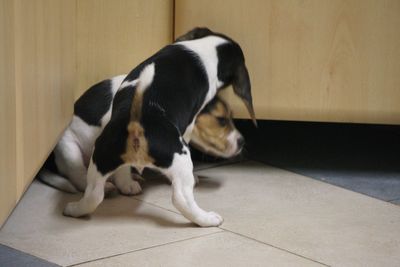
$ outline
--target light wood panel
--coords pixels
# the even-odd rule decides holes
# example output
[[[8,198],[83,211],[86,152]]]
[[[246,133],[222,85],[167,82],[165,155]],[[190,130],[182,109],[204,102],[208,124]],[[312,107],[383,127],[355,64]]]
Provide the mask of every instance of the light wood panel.
[[[173,0],[151,0],[145,1],[133,0],[78,0],[78,8],[78,85],[75,98],[79,97],[83,91],[96,82],[118,74],[127,73],[142,61],[150,56],[164,46],[172,41],[173,23]]]
[[[13,2],[9,0],[0,0],[0,126],[0,148],[1,152],[0,157],[0,227],[16,203],[16,156],[15,137],[16,131],[15,122],[16,112],[15,108],[14,59],[14,38],[13,34],[14,22],[14,9]]]
[[[176,0],[175,32],[177,36],[196,26],[207,26],[216,31],[220,31],[232,37],[240,43],[244,51],[252,80],[254,101],[257,117],[263,119],[379,123],[400,124],[400,0],[352,0],[348,1],[336,0],[327,1],[315,0],[247,0],[232,0],[228,2],[221,0]],[[232,93],[228,93],[227,97],[234,107],[236,116],[241,118],[248,117],[243,106]]]
[[[65,0],[38,0],[34,1],[14,0],[15,6],[15,80],[16,102],[16,121],[17,133],[16,137],[17,165],[17,197],[19,198],[30,183],[57,141],[58,137],[71,118],[73,103],[73,93],[76,86],[76,5],[75,1]]]

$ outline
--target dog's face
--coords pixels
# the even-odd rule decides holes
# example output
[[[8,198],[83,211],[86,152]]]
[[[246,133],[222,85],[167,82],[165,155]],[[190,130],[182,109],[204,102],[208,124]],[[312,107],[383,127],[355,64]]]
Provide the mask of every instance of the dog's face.
[[[241,134],[235,127],[233,123],[231,110],[225,102],[217,96],[209,103],[208,103],[198,116],[195,123],[191,138],[191,145],[203,152],[210,155],[227,158],[237,155],[241,152],[244,144],[244,140]]]

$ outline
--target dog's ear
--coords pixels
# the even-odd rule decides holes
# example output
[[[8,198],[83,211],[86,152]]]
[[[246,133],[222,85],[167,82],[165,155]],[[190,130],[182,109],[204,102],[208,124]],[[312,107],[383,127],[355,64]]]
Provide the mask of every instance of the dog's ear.
[[[257,127],[257,123],[254,110],[252,101],[251,88],[250,80],[247,68],[244,64],[240,64],[240,65],[237,69],[232,84],[235,94],[239,96],[241,98],[245,105],[255,126]]]
[[[195,28],[183,35],[177,38],[175,41],[176,42],[191,40],[199,39],[213,34],[213,32],[207,28],[205,27],[197,27]]]

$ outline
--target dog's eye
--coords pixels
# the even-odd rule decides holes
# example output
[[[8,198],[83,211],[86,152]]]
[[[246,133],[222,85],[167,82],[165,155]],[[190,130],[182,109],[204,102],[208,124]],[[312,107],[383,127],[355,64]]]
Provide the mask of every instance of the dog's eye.
[[[228,119],[223,117],[217,117],[217,118],[219,125],[223,127],[227,126],[228,122]]]

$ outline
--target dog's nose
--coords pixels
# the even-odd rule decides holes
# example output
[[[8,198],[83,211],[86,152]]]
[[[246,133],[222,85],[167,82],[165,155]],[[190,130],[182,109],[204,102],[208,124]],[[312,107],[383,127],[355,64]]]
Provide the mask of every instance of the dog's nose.
[[[244,146],[245,142],[244,138],[242,137],[240,137],[237,141],[238,148],[242,148]]]

